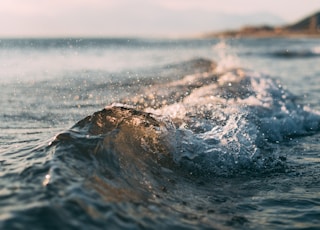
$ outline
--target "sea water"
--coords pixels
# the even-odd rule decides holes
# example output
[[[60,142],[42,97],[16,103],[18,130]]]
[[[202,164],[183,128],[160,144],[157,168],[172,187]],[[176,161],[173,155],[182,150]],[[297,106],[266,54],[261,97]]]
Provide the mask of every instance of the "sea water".
[[[135,38],[73,39],[4,39],[0,41],[1,132],[0,137],[0,228],[6,229],[318,229],[320,225],[320,141],[320,40],[303,38],[233,39],[139,39]]]

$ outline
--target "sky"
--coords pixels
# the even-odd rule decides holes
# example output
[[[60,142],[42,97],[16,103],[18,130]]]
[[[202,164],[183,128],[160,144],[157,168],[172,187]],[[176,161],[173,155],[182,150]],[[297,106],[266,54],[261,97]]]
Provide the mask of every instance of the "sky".
[[[227,29],[233,29],[250,24],[265,24],[278,25],[296,22],[303,17],[320,10],[320,0],[53,0],[1,0],[0,5],[0,37],[46,37],[81,36],[145,36],[188,35]]]

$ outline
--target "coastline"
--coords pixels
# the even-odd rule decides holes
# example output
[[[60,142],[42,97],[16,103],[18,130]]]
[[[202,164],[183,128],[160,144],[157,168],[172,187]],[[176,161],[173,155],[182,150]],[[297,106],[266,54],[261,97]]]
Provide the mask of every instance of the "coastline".
[[[320,30],[319,32],[299,31],[290,31],[279,29],[275,29],[270,31],[268,30],[252,30],[250,31],[245,28],[243,29],[237,30],[233,30],[218,32],[208,33],[202,34],[203,39],[204,38],[262,38],[260,39],[269,38],[320,38]]]
[[[232,38],[278,38],[276,37],[283,38],[320,38],[320,12],[318,12],[309,16],[293,24],[286,25],[282,26],[272,26],[268,25],[254,26],[246,26],[239,29],[233,30],[227,30],[218,32],[214,32],[203,34],[203,37],[208,38],[219,38],[223,37]]]

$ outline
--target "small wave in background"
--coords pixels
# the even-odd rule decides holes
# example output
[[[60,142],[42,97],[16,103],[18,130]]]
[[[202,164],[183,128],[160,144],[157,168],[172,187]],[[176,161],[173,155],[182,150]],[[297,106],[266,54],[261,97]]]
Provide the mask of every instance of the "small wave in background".
[[[315,47],[315,48],[308,50],[281,50],[270,53],[270,56],[281,58],[316,58],[320,57],[320,49],[319,47]]]

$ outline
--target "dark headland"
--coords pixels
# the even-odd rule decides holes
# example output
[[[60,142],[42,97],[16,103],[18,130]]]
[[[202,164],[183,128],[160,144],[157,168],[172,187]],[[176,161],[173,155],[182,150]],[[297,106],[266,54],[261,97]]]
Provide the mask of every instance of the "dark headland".
[[[247,26],[243,27],[238,30],[228,30],[219,32],[215,32],[204,34],[204,37],[210,38],[211,37],[259,37],[263,38],[268,37],[320,37],[320,11],[300,20],[296,23],[282,26],[272,26],[268,25],[254,26]]]

